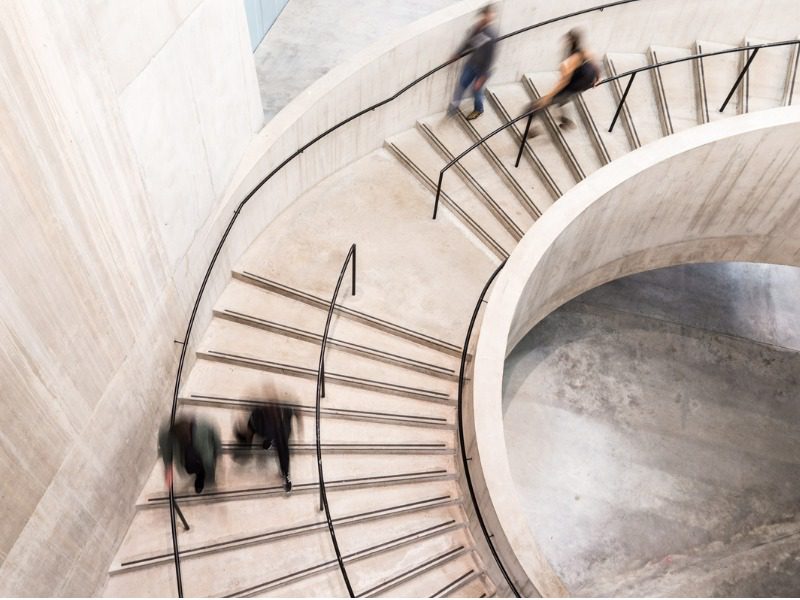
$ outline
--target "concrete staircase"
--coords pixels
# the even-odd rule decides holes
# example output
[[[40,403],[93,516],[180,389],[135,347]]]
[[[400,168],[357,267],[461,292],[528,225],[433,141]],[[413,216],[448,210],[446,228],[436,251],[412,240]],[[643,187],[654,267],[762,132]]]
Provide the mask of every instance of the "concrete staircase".
[[[347,596],[320,503],[316,468],[314,406],[319,346],[334,282],[350,243],[358,246],[358,295],[344,285],[336,306],[326,358],[326,397],[322,400],[321,441],[330,508],[343,558],[355,593],[361,596],[432,596],[475,597],[509,594],[505,583],[479,553],[466,518],[469,500],[460,486],[456,423],[457,376],[463,338],[477,297],[488,276],[543,212],[571,187],[617,157],[668,134],[735,114],[800,102],[797,48],[763,49],[724,114],[718,109],[746,59],[744,52],[678,64],[638,74],[614,132],[607,132],[627,79],[589,91],[567,108],[578,128],[562,131],[548,114],[538,125],[545,134],[526,141],[523,164],[513,167],[523,128],[514,126],[471,153],[445,175],[439,220],[430,220],[435,187],[441,167],[475,140],[517,115],[554,83],[555,72],[527,73],[520,81],[490,86],[485,114],[472,122],[439,114],[421,117],[415,128],[388,139],[384,147],[355,162],[303,195],[272,223],[240,260],[197,349],[196,361],[181,390],[179,411],[197,413],[218,426],[224,444],[215,484],[196,496],[188,478],[176,478],[176,495],[192,529],[178,532],[185,595]],[[169,520],[161,462],[157,463],[138,500],[136,516],[110,570],[106,596],[170,596],[176,593]],[[283,400],[298,409],[299,421],[292,439],[292,494],[283,493],[275,455],[257,448],[241,449],[233,439],[233,427],[259,400]],[[694,48],[650,47],[645,54],[610,53],[602,60],[609,74],[727,46],[699,40]]]

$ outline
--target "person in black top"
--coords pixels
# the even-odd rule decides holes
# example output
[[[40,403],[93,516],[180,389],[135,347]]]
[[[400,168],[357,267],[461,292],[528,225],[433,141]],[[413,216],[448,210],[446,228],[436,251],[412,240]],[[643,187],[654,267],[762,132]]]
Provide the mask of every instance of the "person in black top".
[[[472,121],[484,112],[483,99],[483,89],[489,76],[494,59],[497,33],[493,24],[495,17],[495,11],[491,5],[483,8],[479,13],[479,20],[470,30],[465,40],[455,53],[452,58],[456,57],[467,51],[472,50],[462,71],[448,109],[448,115],[453,116],[458,112],[459,105],[467,88],[472,86],[474,97],[474,109],[466,118]]]
[[[195,490],[198,494],[202,492],[207,482],[214,483],[216,462],[221,451],[221,443],[217,429],[212,424],[194,416],[179,415],[172,424],[167,420],[159,430],[158,449],[164,463],[165,484],[169,488],[173,481],[173,462],[177,462],[189,475],[195,475]]]
[[[262,438],[261,446],[266,450],[274,445],[277,453],[282,477],[284,478],[284,489],[287,493],[291,491],[292,485],[289,468],[290,464],[289,441],[292,428],[292,419],[296,416],[294,410],[290,407],[275,403],[270,403],[252,410],[246,424],[237,426],[235,436],[238,442],[244,444],[251,444],[253,439],[256,435]]]
[[[560,64],[560,79],[550,91],[532,104],[530,108],[536,109],[536,114],[552,105],[554,116],[561,128],[570,129],[575,127],[574,122],[567,118],[563,108],[574,96],[591,88],[599,81],[600,70],[590,53],[583,48],[581,31],[573,29],[566,34],[565,39],[567,58]],[[536,129],[532,127],[530,137],[537,135]]]

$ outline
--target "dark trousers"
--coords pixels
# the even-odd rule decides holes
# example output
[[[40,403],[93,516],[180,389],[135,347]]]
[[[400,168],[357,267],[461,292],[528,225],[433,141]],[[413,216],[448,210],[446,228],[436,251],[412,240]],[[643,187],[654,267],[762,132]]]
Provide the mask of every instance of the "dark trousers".
[[[290,456],[288,442],[288,438],[284,438],[283,436],[277,436],[277,438],[272,440],[265,440],[263,446],[266,450],[274,444],[278,456],[282,477],[288,477],[289,473],[289,458]]]
[[[206,474],[201,457],[197,451],[191,446],[185,451],[184,462],[184,466],[188,474],[196,474],[195,483],[195,490],[198,494],[203,490],[205,482]]]

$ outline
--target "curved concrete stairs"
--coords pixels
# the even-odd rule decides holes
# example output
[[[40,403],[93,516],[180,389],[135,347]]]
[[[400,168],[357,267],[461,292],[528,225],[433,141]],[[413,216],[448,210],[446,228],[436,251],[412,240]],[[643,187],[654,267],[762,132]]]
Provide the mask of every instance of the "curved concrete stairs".
[[[528,141],[520,169],[513,166],[521,127],[506,131],[466,157],[445,176],[439,220],[431,220],[435,182],[444,163],[478,138],[524,110],[526,104],[553,84],[556,73],[529,73],[518,82],[489,87],[486,114],[474,121],[434,114],[418,120],[417,126],[386,141],[385,147],[339,171],[302,196],[268,227],[238,263],[198,349],[196,362],[181,391],[179,411],[193,411],[218,424],[224,444],[216,485],[195,496],[188,478],[176,481],[176,495],[192,529],[178,528],[186,596],[346,596],[318,495],[314,441],[315,380],[320,341],[330,296],[350,243],[358,247],[358,293],[353,297],[346,278],[337,304],[326,361],[327,394],[322,403],[321,439],[328,496],[338,540],[355,593],[360,596],[490,596],[509,592],[477,550],[467,522],[469,499],[459,482],[460,463],[455,417],[460,346],[478,295],[486,279],[540,215],[570,187],[620,155],[670,133],[727,116],[800,102],[796,48],[762,49],[724,114],[717,111],[745,60],[743,53],[678,64],[638,75],[614,133],[607,131],[626,80],[589,91],[568,109],[578,128],[563,132],[548,115],[545,134]],[[138,501],[136,515],[110,569],[107,596],[170,596],[176,593],[168,512],[159,460]],[[300,425],[292,436],[292,494],[283,494],[275,454],[261,450],[235,453],[231,428],[255,402],[276,398],[298,407]],[[608,54],[603,59],[608,74],[726,46],[699,40],[694,48],[651,47],[646,54]]]

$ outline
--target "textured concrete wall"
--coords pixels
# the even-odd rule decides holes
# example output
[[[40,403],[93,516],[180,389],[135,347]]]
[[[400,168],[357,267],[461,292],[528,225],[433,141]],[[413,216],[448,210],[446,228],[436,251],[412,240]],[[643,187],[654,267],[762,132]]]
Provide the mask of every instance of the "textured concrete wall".
[[[0,232],[0,379],[2,383],[0,457],[3,515],[0,521],[0,595],[90,595],[101,588],[107,567],[132,515],[133,501],[154,461],[156,420],[168,409],[177,346],[172,343],[185,325],[186,310],[207,257],[207,242],[195,238],[216,207],[262,116],[241,3],[213,0],[127,2],[10,0],[0,4]]]
[[[800,218],[800,155],[796,141],[800,131],[800,107],[789,107],[756,113],[701,126],[658,140],[613,162],[574,187],[527,232],[498,278],[485,313],[473,372],[476,458],[480,461],[483,480],[482,506],[494,509],[489,517],[496,541],[504,552],[520,561],[537,588],[546,594],[563,590],[528,528],[510,473],[502,423],[502,382],[505,357],[528,331],[554,309],[592,287],[633,273],[682,263],[728,261],[759,262],[800,266],[800,239],[796,234]]]

